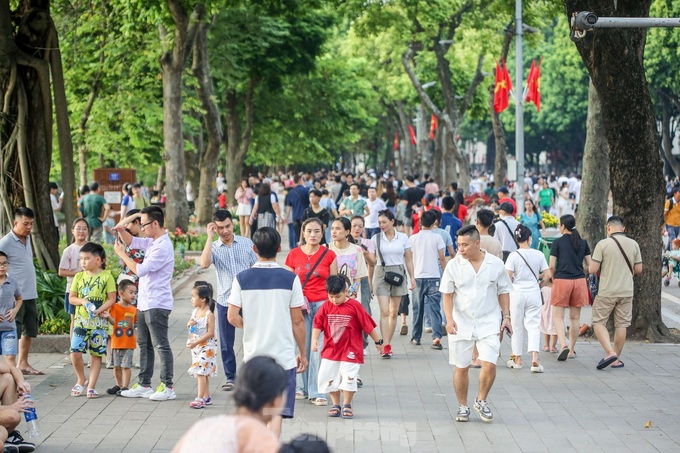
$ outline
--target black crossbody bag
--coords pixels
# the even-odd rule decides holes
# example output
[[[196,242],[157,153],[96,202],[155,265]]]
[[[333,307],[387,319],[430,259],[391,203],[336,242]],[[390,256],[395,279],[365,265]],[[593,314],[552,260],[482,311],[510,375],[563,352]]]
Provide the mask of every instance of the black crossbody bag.
[[[385,271],[384,281],[392,286],[401,286],[405,279],[404,275],[397,272],[389,271]],[[379,258],[380,258],[383,269],[385,269],[385,264],[384,260],[380,251],[380,242],[381,232],[377,236],[377,250]]]

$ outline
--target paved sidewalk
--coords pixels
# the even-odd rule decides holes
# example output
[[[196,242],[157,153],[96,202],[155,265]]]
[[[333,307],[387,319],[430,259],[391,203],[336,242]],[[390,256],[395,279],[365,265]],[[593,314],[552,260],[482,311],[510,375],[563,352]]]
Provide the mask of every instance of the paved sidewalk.
[[[457,404],[452,386],[452,369],[448,364],[448,349],[436,351],[429,348],[426,337],[420,347],[409,345],[409,336],[397,336],[393,342],[395,357],[384,361],[372,350],[360,372],[365,385],[354,399],[355,416],[354,420],[328,419],[325,408],[297,401],[295,420],[284,423],[283,438],[289,439],[298,434],[312,432],[326,439],[335,452],[385,452],[518,451],[588,451],[680,451],[680,432],[677,428],[680,417],[680,345],[628,343],[624,355],[625,369],[597,371],[595,365],[602,355],[599,343],[580,341],[576,349],[579,358],[558,363],[554,355],[542,354],[545,374],[533,376],[528,369],[511,370],[503,366],[510,353],[508,339],[504,342],[495,385],[489,397],[496,421],[490,424],[482,423],[474,411],[469,423],[455,423]],[[101,397],[96,400],[68,396],[76,377],[64,354],[37,354],[30,356],[34,367],[45,370],[46,376],[27,378],[33,385],[42,432],[37,441],[39,452],[128,452],[170,451],[183,432],[199,418],[232,411],[234,407],[228,393],[219,390],[225,379],[223,374],[210,382],[215,404],[204,410],[194,410],[187,405],[196,396],[196,381],[186,374],[191,355],[185,346],[187,321],[190,311],[190,291],[194,280],[203,279],[215,282],[212,269],[187,282],[175,295],[175,309],[171,316],[170,334],[175,361],[176,400],[163,402],[107,396],[104,390],[113,385],[112,370],[103,370],[98,385]],[[477,370],[471,370],[470,399],[474,400]],[[158,361],[153,384],[158,385],[159,367]],[[237,353],[240,358],[240,334],[237,330]],[[24,422],[19,429],[26,432]],[[584,312],[584,321],[590,316]]]

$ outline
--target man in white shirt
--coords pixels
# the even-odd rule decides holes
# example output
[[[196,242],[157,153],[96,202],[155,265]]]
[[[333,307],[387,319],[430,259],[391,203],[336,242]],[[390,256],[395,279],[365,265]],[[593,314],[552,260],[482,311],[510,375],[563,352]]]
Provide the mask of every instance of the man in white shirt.
[[[376,234],[380,232],[378,221],[379,212],[387,208],[383,200],[377,197],[377,193],[375,187],[369,187],[367,192],[368,198],[367,206],[370,212],[366,215],[364,215],[365,221],[365,230],[367,239],[371,239]]]
[[[433,210],[423,212],[421,219],[421,231],[409,238],[413,255],[414,271],[416,286],[413,296],[413,326],[411,344],[420,345],[424,316],[426,311],[432,327],[432,349],[442,350],[441,340],[442,334],[441,305],[441,296],[438,290],[441,273],[440,269],[444,269],[446,265],[444,254],[445,244],[441,236],[432,231],[436,226],[437,216]]]
[[[499,220],[495,224],[495,230],[494,237],[500,241],[502,248],[503,258],[503,262],[505,262],[509,254],[517,249],[518,247],[514,237],[514,232],[519,223],[512,215],[514,208],[509,202],[503,202],[499,208]]]
[[[473,347],[477,347],[482,368],[479,377],[479,388],[474,408],[484,422],[493,422],[493,416],[486,399],[496,377],[496,364],[500,347],[500,330],[505,329],[512,335],[509,306],[509,296],[512,286],[502,261],[481,249],[479,231],[473,226],[466,226],[458,231],[458,255],[448,262],[441,280],[440,290],[443,294],[443,303],[446,316],[449,346],[449,363],[455,366],[454,379],[454,386],[459,403],[456,421],[465,422],[469,421],[470,409],[468,405],[469,369],[472,361]]]

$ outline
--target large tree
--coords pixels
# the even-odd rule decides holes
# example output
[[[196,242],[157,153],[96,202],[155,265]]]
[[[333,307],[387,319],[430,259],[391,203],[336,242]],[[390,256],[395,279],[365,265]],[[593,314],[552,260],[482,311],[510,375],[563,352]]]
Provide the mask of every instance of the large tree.
[[[654,342],[669,333],[661,318],[661,304],[659,279],[660,265],[659,254],[662,249],[661,236],[664,184],[661,159],[659,155],[656,122],[644,67],[644,53],[647,30],[642,28],[625,29],[624,28],[594,29],[582,39],[576,42],[576,46],[589,73],[600,100],[605,134],[609,145],[611,185],[615,213],[624,217],[629,235],[638,241],[643,252],[644,272],[635,278],[635,290],[632,331],[643,335]],[[592,11],[601,17],[648,17],[652,0],[613,3],[609,0],[564,0],[567,17],[578,11]]]

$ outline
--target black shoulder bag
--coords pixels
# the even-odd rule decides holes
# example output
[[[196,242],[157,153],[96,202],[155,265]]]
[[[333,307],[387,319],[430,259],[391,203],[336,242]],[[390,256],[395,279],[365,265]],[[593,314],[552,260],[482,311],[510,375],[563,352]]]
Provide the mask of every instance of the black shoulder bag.
[[[405,277],[399,273],[391,271],[387,271],[385,270],[385,274],[384,279],[385,282],[392,286],[400,286],[403,284]],[[384,270],[386,266],[384,260],[380,251],[380,240],[382,233],[378,233],[377,238],[377,251],[383,268]]]
[[[307,274],[303,283],[302,284],[302,288],[303,290],[313,274],[315,270],[322,260],[329,249],[325,247],[321,255],[313,266]],[[311,312],[309,302],[306,297],[302,296],[304,297],[304,304],[302,308],[302,311],[307,313]]]

